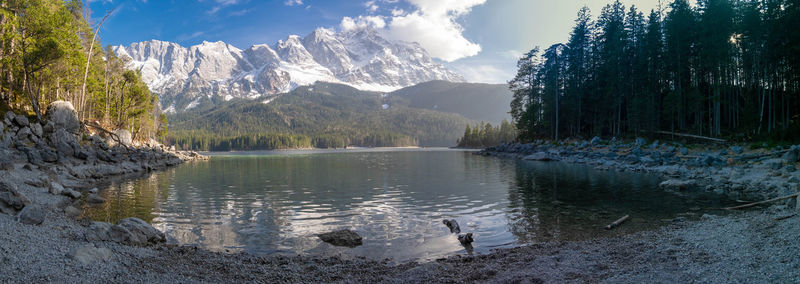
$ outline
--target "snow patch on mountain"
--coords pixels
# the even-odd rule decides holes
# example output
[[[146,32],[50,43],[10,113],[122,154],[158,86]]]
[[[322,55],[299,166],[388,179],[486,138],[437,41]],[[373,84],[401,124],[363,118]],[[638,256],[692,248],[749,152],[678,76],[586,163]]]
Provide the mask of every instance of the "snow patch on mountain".
[[[388,92],[427,81],[438,80],[464,82],[463,78],[432,59],[419,44],[386,40],[376,30],[367,27],[338,32],[320,27],[305,37],[293,35],[272,45],[254,45],[244,51],[223,42],[205,42],[187,48],[174,43],[155,40],[114,47],[117,55],[127,61],[126,68],[141,71],[143,79],[152,91],[160,95],[162,105],[168,106],[165,110],[173,112],[194,108],[207,101],[211,103],[239,98],[258,99],[290,91],[300,86],[311,85],[318,81],[346,84],[362,90]]]

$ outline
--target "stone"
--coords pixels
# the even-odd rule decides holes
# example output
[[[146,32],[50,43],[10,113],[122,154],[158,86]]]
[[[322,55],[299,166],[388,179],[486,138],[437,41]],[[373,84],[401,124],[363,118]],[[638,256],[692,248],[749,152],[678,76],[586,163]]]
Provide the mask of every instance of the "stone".
[[[77,141],[73,135],[63,128],[59,128],[54,131],[50,138],[51,145],[55,147],[58,152],[67,157],[73,156],[75,152],[73,145],[77,145]]]
[[[784,167],[785,171],[789,172],[790,173],[797,171],[797,168],[793,165],[788,165]]]
[[[642,149],[638,147],[634,147],[631,152],[631,154],[637,156],[637,157],[643,155],[643,151]]]
[[[361,245],[363,238],[356,233],[347,229],[342,230],[321,234],[317,236],[323,241],[331,244],[337,246],[355,247]]]
[[[744,152],[744,148],[740,146],[733,146],[729,148],[732,153],[738,154],[742,154]]]
[[[637,147],[641,147],[645,145],[646,145],[646,140],[643,138],[638,137],[638,138],[635,139],[635,144]]]
[[[86,241],[111,241],[121,243],[140,244],[132,241],[136,238],[131,231],[121,226],[112,224],[105,222],[100,222],[94,221],[89,224],[85,235]]]
[[[118,137],[121,143],[126,146],[130,146],[132,143],[132,134],[127,130],[123,129],[119,129],[113,132],[118,136]]]
[[[97,194],[99,192],[98,188],[92,188],[87,191],[92,194]]]
[[[43,161],[43,159],[39,151],[33,148],[26,147],[24,149],[28,162],[35,165],[41,165]]]
[[[33,135],[31,130],[30,128],[26,126],[17,131],[17,139],[20,141],[30,141],[30,136]]]
[[[14,119],[14,121],[18,126],[22,127],[26,127],[29,125],[29,121],[27,117],[23,115],[16,115]]]
[[[16,116],[12,111],[7,111],[4,116],[4,123],[10,126],[14,120]]]
[[[37,205],[30,205],[24,207],[20,212],[17,218],[20,223],[31,225],[38,225],[44,222],[46,214],[45,210],[41,206]]]
[[[61,195],[64,190],[65,190],[64,187],[60,184],[56,182],[51,182],[50,184],[49,191],[51,194],[56,195]]]
[[[799,161],[800,159],[800,150],[799,150],[794,147],[784,154],[782,158],[787,162],[790,163],[794,163]]]
[[[82,160],[87,160],[89,157],[89,155],[87,151],[83,150],[80,150],[75,153],[75,157]]]
[[[470,244],[474,241],[472,233],[468,233],[466,234],[460,235],[459,234],[457,238],[462,245],[467,246],[472,245]]]
[[[0,212],[11,215],[15,215],[30,203],[29,199],[26,198],[22,193],[18,192],[16,186],[12,184],[5,181],[0,181]]]
[[[600,137],[596,136],[591,139],[590,143],[592,146],[596,146],[599,145],[602,141]],[[173,147],[174,149],[174,146]]]
[[[693,180],[685,180],[671,179],[663,182],[659,184],[659,187],[666,189],[672,189],[683,190],[688,189],[696,185],[696,182]]]
[[[52,122],[55,129],[63,129],[71,133],[76,133],[80,127],[80,123],[77,114],[71,102],[65,101],[53,101],[48,107],[46,113],[46,119],[50,122]]]
[[[79,217],[82,213],[79,209],[75,207],[70,205],[70,206],[65,207],[64,210],[65,215],[71,218],[75,218]]]
[[[681,155],[685,155],[684,156],[688,155],[688,148],[684,147],[681,147],[680,150]]]
[[[90,265],[102,261],[107,261],[111,259],[112,255],[112,251],[106,248],[98,247],[93,244],[87,244],[82,246],[76,247],[72,249],[68,252],[67,257],[84,265]]]
[[[166,237],[164,233],[156,229],[151,225],[139,218],[131,217],[118,221],[117,225],[118,225],[128,230],[132,235],[130,242],[134,244],[139,244],[141,245],[162,243],[166,241]]]
[[[58,161],[58,155],[56,152],[49,149],[42,149],[44,150],[39,151],[42,161],[49,163],[53,163]]]
[[[40,123],[33,123],[28,127],[30,127],[32,134],[38,137],[42,137],[43,133],[43,129]]]
[[[107,201],[103,198],[97,195],[92,193],[93,194],[89,194],[86,198],[86,202],[90,204],[101,204],[106,202]]]
[[[66,188],[62,191],[62,195],[63,195],[67,196],[73,199],[77,199],[81,197],[81,193],[72,189]]]

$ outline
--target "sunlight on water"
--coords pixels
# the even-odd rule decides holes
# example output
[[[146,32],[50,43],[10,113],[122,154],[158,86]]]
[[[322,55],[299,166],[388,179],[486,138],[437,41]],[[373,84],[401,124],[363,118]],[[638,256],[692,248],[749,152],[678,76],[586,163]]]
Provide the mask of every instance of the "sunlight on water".
[[[574,240],[620,234],[657,227],[678,216],[692,216],[692,209],[716,205],[715,196],[686,196],[657,190],[658,179],[649,175],[595,171],[586,166],[499,159],[474,155],[470,152],[439,149],[421,149],[385,150],[366,149],[358,151],[294,151],[246,152],[215,156],[208,162],[190,163],[138,179],[114,183],[100,193],[109,201],[97,207],[86,207],[86,214],[96,220],[114,222],[124,217],[135,216],[152,223],[169,236],[171,242],[194,244],[213,250],[246,251],[257,254],[288,253],[323,255],[365,256],[373,259],[391,258],[399,261],[415,259],[428,260],[466,252],[440,220],[456,217],[463,231],[475,234],[475,252],[484,253],[493,248],[553,240]],[[364,237],[364,245],[352,249],[332,246],[320,241],[316,234],[344,228],[352,229]],[[602,230],[603,226],[626,214],[633,216],[630,222],[612,232]]]

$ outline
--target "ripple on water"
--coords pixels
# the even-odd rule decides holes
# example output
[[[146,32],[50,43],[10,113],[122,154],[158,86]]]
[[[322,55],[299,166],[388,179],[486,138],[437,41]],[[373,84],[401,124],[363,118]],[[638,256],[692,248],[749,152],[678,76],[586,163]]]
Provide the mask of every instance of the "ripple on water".
[[[672,218],[690,211],[688,207],[710,207],[723,202],[716,196],[679,196],[658,191],[656,178],[647,175],[598,172],[583,166],[506,160],[476,156],[466,151],[412,151],[352,153],[335,151],[308,155],[262,154],[213,157],[208,163],[192,163],[137,179],[112,184],[100,193],[108,202],[103,206],[86,208],[85,213],[95,219],[112,222],[128,216],[140,217],[168,234],[171,242],[194,244],[213,250],[247,251],[259,254],[288,253],[365,256],[376,259],[391,258],[400,261],[413,259],[428,260],[455,254],[467,253],[452,233],[441,223],[441,219],[457,219],[463,232],[471,232],[475,235],[474,252],[483,253],[491,249],[541,241],[578,239],[627,233],[657,227],[661,223],[652,221]],[[316,234],[343,228],[353,229],[365,238],[364,245],[352,249],[331,246],[320,241]],[[626,214],[638,217],[613,232],[603,231],[600,226]]]

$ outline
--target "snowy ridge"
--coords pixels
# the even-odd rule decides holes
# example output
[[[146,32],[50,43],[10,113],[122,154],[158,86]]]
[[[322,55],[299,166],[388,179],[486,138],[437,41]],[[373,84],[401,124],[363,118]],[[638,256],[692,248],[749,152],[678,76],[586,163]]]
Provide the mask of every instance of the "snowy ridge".
[[[237,98],[258,99],[289,91],[299,86],[310,85],[318,81],[346,84],[362,90],[388,92],[427,81],[438,80],[464,82],[463,78],[433,60],[421,46],[415,43],[390,41],[380,36],[374,29],[366,28],[337,32],[329,29],[319,28],[305,37],[293,35],[272,45],[254,45],[244,51],[223,42],[206,42],[186,48],[174,43],[155,40],[114,47],[116,54],[127,61],[126,68],[141,71],[143,79],[152,91],[160,95],[162,106],[166,106],[165,111],[175,112],[194,108],[204,103]]]

